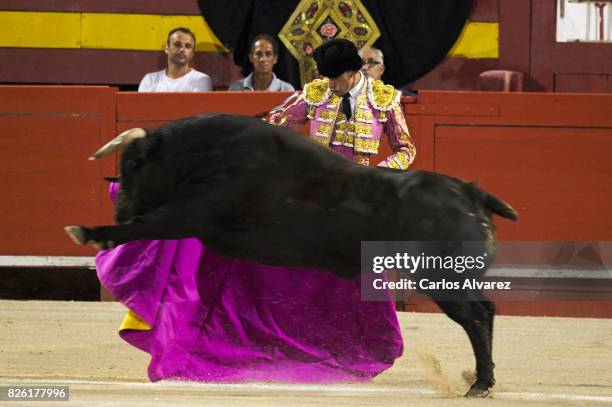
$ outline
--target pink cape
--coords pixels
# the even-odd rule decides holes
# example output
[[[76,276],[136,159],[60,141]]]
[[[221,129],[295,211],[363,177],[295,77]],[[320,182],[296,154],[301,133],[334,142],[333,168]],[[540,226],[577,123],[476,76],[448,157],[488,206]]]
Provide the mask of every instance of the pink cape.
[[[344,280],[323,271],[266,266],[247,261],[224,257],[203,246],[197,238],[169,241],[136,241],[99,253],[96,258],[97,272],[102,285],[132,312],[120,333],[124,340],[151,355],[148,373],[151,381],[166,379],[218,382],[271,381],[301,383],[360,382],[369,380],[392,365],[402,353],[403,345],[397,317],[392,302],[367,302],[360,299],[360,278]],[[111,184],[111,195],[116,194],[117,184]]]

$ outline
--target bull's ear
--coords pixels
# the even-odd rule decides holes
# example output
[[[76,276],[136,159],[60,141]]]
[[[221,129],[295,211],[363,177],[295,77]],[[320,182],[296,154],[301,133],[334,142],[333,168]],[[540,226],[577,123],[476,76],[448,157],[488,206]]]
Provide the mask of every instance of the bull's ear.
[[[113,182],[120,183],[121,177],[119,176],[107,176],[103,177],[103,179],[108,182]]]

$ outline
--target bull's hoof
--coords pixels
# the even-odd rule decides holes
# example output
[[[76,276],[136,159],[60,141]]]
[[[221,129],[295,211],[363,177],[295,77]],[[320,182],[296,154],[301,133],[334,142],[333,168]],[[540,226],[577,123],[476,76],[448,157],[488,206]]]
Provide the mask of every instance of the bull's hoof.
[[[86,232],[84,228],[79,226],[69,226],[64,228],[64,229],[69,236],[75,243],[80,245],[85,244],[87,243],[87,239]]]
[[[480,383],[476,382],[471,386],[469,390],[465,395],[465,397],[474,398],[488,398],[491,394],[492,385]]]

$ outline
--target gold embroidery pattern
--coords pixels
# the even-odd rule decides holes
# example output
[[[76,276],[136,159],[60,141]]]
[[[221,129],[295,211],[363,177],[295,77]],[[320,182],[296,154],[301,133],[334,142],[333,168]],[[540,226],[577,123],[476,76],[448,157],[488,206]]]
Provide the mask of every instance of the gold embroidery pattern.
[[[398,164],[398,163],[394,162],[396,161],[392,159],[389,159],[385,160],[386,167],[396,169],[401,169]]]
[[[338,107],[340,102],[341,102],[341,98],[334,93],[330,91],[330,95],[328,99],[329,104],[327,106],[328,109],[337,110]]]
[[[355,110],[354,119],[357,127],[362,128],[369,127],[370,129],[365,132],[358,129],[355,131],[359,134],[360,132],[364,134],[371,134],[371,126],[374,122],[373,119],[373,115],[368,105],[366,85],[358,97],[356,102],[357,105]],[[367,125],[361,124],[363,123]]]
[[[363,87],[362,89],[356,100],[356,102],[357,106],[363,108],[367,108],[367,91],[364,92],[364,91]],[[366,88],[367,90],[367,85]]]
[[[360,138],[356,138],[354,147],[355,151],[366,153],[375,154],[378,152],[379,144],[379,140],[371,139]]]
[[[346,116],[342,113],[338,113],[338,120],[336,123],[335,137],[332,144],[336,145],[340,145],[348,147],[354,147],[354,141],[355,135],[354,130],[354,126],[352,122],[346,120]]]
[[[337,145],[342,145],[348,147],[353,147],[354,145],[354,134],[352,133],[338,133],[338,131],[335,135],[334,142],[333,140],[332,144]]]
[[[327,79],[317,79],[305,85],[304,86],[304,98],[307,103],[314,106],[319,106],[327,102],[332,92],[329,88]]]
[[[389,159],[387,163],[388,163],[389,167],[404,170],[409,168],[411,161],[408,153],[404,151],[400,151],[395,154]]]
[[[316,119],[319,122],[323,123],[327,123],[325,129],[324,134],[330,137],[332,133],[334,124],[336,121],[338,114],[337,109],[337,103],[331,103],[324,107],[319,107],[321,111]],[[335,102],[338,98],[335,94],[331,94],[329,98],[329,102]],[[319,130],[317,131],[323,133],[323,130]]]
[[[332,38],[345,38],[353,42],[359,48],[372,45],[380,35],[380,31],[361,0],[301,0],[279,33],[279,37],[290,53],[299,63],[301,81],[302,85],[312,80],[317,66],[312,56],[314,49]]]
[[[385,85],[382,81],[369,79],[367,84],[368,88],[368,100],[372,103],[373,107],[382,112],[391,110],[394,102],[399,103],[400,94],[392,85]]]
[[[325,135],[331,135],[332,131],[332,126],[329,124],[319,124],[316,131],[318,134]]]
[[[355,133],[359,135],[360,136],[371,138],[372,136],[372,126],[368,124],[357,122],[355,125]]]
[[[335,116],[334,111],[330,110],[326,110],[322,112],[319,117],[319,120],[324,121],[328,121],[330,122],[334,120]]]
[[[412,142],[408,133],[406,133],[402,132],[399,137],[400,142],[401,142],[406,145],[411,145],[412,143]]]
[[[355,116],[357,122],[368,123],[370,124],[373,123],[373,117],[372,113],[368,110],[363,108],[358,108],[357,107]],[[357,106],[360,107],[362,106]]]
[[[328,108],[322,111],[316,119],[316,131],[312,136],[317,142],[325,146],[329,146],[329,144],[333,130],[334,125],[333,123],[336,117],[336,111]],[[319,104],[321,105],[326,102],[324,101]],[[327,85],[327,81],[325,81],[326,87]],[[332,94],[332,100],[334,99]],[[327,97],[329,98],[329,94]]]
[[[329,136],[328,136],[316,134],[312,136],[312,139],[316,141],[318,143],[326,147],[330,146],[329,145]]]

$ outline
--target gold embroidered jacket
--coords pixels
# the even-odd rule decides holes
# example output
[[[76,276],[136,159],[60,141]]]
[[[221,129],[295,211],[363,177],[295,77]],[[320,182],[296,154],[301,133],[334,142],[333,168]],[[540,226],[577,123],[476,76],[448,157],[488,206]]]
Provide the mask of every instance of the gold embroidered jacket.
[[[407,169],[413,161],[416,151],[410,136],[399,101],[400,93],[393,87],[378,80],[367,79],[356,101],[355,111],[351,120],[347,121],[345,115],[340,111],[341,98],[330,91],[327,79],[317,79],[306,85],[302,94],[296,99],[274,113],[270,118],[270,123],[297,128],[301,127],[310,119],[310,135],[314,140],[335,150],[352,160],[364,165],[368,165],[370,157],[378,153],[380,141],[383,134],[387,134],[393,151],[392,155],[382,161],[379,165],[399,169]]]

